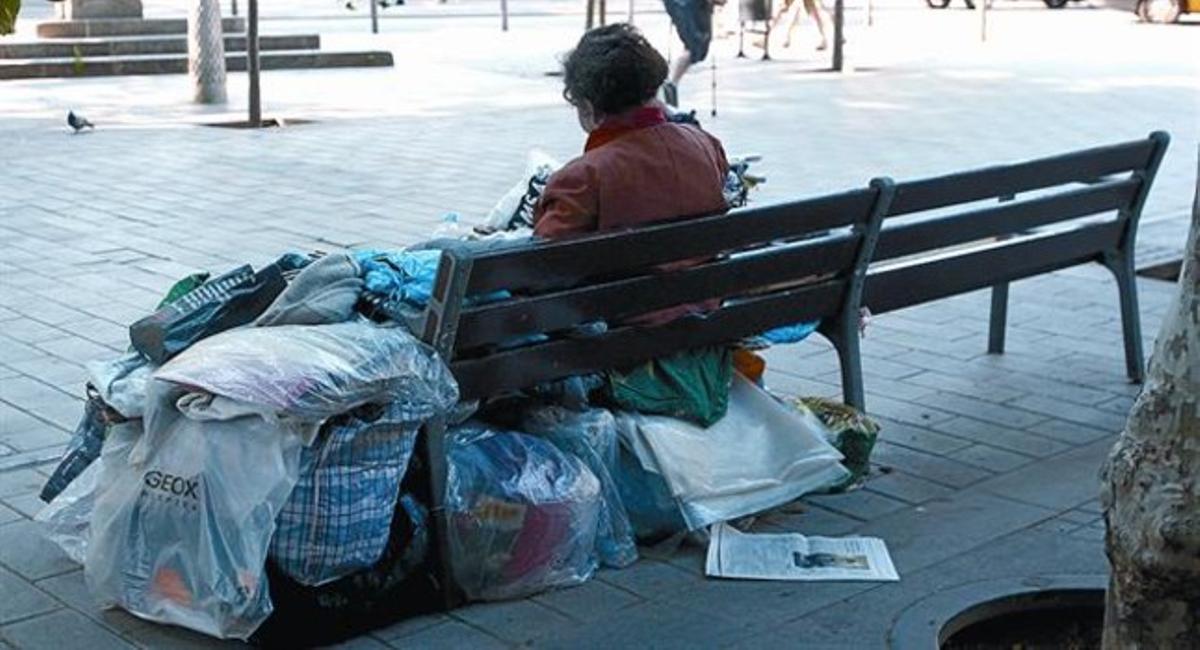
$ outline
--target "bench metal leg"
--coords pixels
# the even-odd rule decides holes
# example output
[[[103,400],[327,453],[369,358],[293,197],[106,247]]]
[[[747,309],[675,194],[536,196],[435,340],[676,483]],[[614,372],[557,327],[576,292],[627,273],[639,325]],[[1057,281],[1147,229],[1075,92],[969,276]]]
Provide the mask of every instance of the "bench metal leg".
[[[436,578],[442,591],[443,607],[448,611],[458,606],[462,600],[453,579],[449,539],[450,522],[448,513],[445,508],[447,461],[445,442],[446,424],[444,418],[436,418],[425,425],[423,432],[424,442],[424,459],[429,472],[430,496],[430,514],[433,525],[434,542],[432,546],[435,556]]]
[[[1009,283],[1004,283],[992,286],[989,331],[988,354],[1003,354],[1005,345]]]
[[[1132,383],[1143,383],[1145,370],[1135,274],[1131,261],[1119,261],[1109,265],[1114,274],[1118,286],[1127,370],[1127,375]]]
[[[844,403],[864,413],[866,413],[860,350],[858,325],[857,321],[842,320],[827,327],[823,325],[819,330],[834,345],[839,357]]]

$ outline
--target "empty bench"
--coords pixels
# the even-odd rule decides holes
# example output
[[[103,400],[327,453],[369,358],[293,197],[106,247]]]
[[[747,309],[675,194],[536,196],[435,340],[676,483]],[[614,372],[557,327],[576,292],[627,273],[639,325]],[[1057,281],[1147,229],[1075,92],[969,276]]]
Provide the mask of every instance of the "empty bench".
[[[449,362],[464,401],[500,396],[560,378],[630,366],[685,349],[733,342],[783,325],[821,320],[820,332],[834,344],[840,360],[844,401],[864,409],[858,325],[862,306],[881,313],[983,288],[993,288],[991,352],[1002,352],[1008,282],[1079,264],[1101,262],[1118,276],[1129,376],[1139,381],[1142,364],[1132,257],[1138,216],[1169,138],[1158,132],[1143,140],[1021,163],[900,184],[878,177],[865,188],[822,197],[560,241],[481,247],[462,243],[443,252],[430,305],[421,324],[424,338]],[[440,576],[449,606],[458,602],[448,563],[447,515],[443,506],[446,476],[445,420],[437,419],[425,425],[421,452],[428,463]],[[654,326],[621,325],[632,318],[665,308],[713,299],[723,301],[714,311]],[[580,335],[582,327],[606,322],[604,332]]]

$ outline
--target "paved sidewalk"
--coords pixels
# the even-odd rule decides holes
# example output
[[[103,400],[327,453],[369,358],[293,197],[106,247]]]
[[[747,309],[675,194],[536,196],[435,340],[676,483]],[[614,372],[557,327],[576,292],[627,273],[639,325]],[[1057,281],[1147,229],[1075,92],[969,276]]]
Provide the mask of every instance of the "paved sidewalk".
[[[6,164],[0,179],[0,591],[0,648],[210,647],[214,641],[93,607],[78,570],[41,538],[28,518],[39,508],[35,494],[79,414],[83,362],[114,355],[127,344],[126,325],[147,312],[170,282],[190,271],[264,262],[289,249],[403,245],[424,238],[447,210],[478,216],[515,181],[533,145],[567,159],[583,141],[547,70],[578,34],[578,17],[529,17],[503,35],[489,19],[394,21],[378,41],[398,54],[395,70],[272,72],[263,77],[269,113],[317,119],[313,124],[252,133],[193,126],[230,117],[230,111],[188,107],[183,77],[31,81],[0,84],[0,148]],[[862,492],[819,498],[762,520],[762,528],[819,534],[868,533],[887,540],[903,580],[895,585],[717,582],[701,577],[702,548],[600,574],[584,587],[409,621],[355,641],[354,647],[496,647],[527,644],[549,647],[702,646],[884,647],[896,616],[916,600],[959,584],[1000,576],[1104,573],[1095,473],[1137,390],[1124,381],[1115,285],[1101,268],[1067,271],[1013,285],[1008,353],[986,356],[987,295],[973,294],[877,318],[863,345],[870,411],[884,423],[877,474]],[[883,173],[901,179],[1170,131],[1175,139],[1149,204],[1140,245],[1144,258],[1179,250],[1192,191],[1197,139],[1195,65],[1183,56],[1190,28],[1134,25],[1127,14],[1098,10],[1032,11],[1033,4],[1002,3],[987,48],[973,42],[974,16],[964,11],[881,10],[871,31],[851,32],[860,72],[842,77],[814,71],[821,61],[800,46],[771,63],[732,59],[734,41],[719,43],[718,118],[709,118],[708,69],[686,78],[684,98],[733,153],[764,153],[762,202],[843,189]],[[792,394],[838,394],[836,357],[817,341],[770,353],[771,387]],[[1149,345],[1173,290],[1169,283],[1141,281],[1143,324]],[[71,106],[101,125],[95,133],[69,137],[61,121]],[[666,49],[662,16],[647,15],[642,25]],[[361,44],[363,37],[334,27],[325,38]],[[234,108],[242,102],[243,75],[230,76]]]

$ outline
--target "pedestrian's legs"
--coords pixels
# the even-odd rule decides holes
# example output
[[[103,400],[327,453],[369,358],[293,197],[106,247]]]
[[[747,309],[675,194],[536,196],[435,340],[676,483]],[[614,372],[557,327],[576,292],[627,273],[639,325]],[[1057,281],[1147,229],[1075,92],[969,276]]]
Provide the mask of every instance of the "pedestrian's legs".
[[[820,5],[819,0],[804,0],[804,6],[807,13],[812,17],[816,24],[820,37],[820,43],[816,49],[819,50],[825,50],[828,46],[825,23],[823,15],[823,9]]]
[[[691,53],[685,48],[675,59],[672,63],[669,77],[669,81],[677,86],[680,81],[691,65]]]

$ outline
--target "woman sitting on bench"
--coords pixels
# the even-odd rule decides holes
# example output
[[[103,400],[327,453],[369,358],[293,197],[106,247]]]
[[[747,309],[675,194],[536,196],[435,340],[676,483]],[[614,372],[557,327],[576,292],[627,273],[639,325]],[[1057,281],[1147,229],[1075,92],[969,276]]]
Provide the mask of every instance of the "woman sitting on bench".
[[[722,191],[729,164],[719,141],[696,126],[671,122],[655,96],[667,76],[668,64],[637,29],[628,24],[620,23],[588,31],[564,61],[564,97],[577,110],[579,123],[588,136],[583,153],[550,177],[534,215],[534,234],[548,238],[608,230],[685,216],[705,216],[726,210]]]

